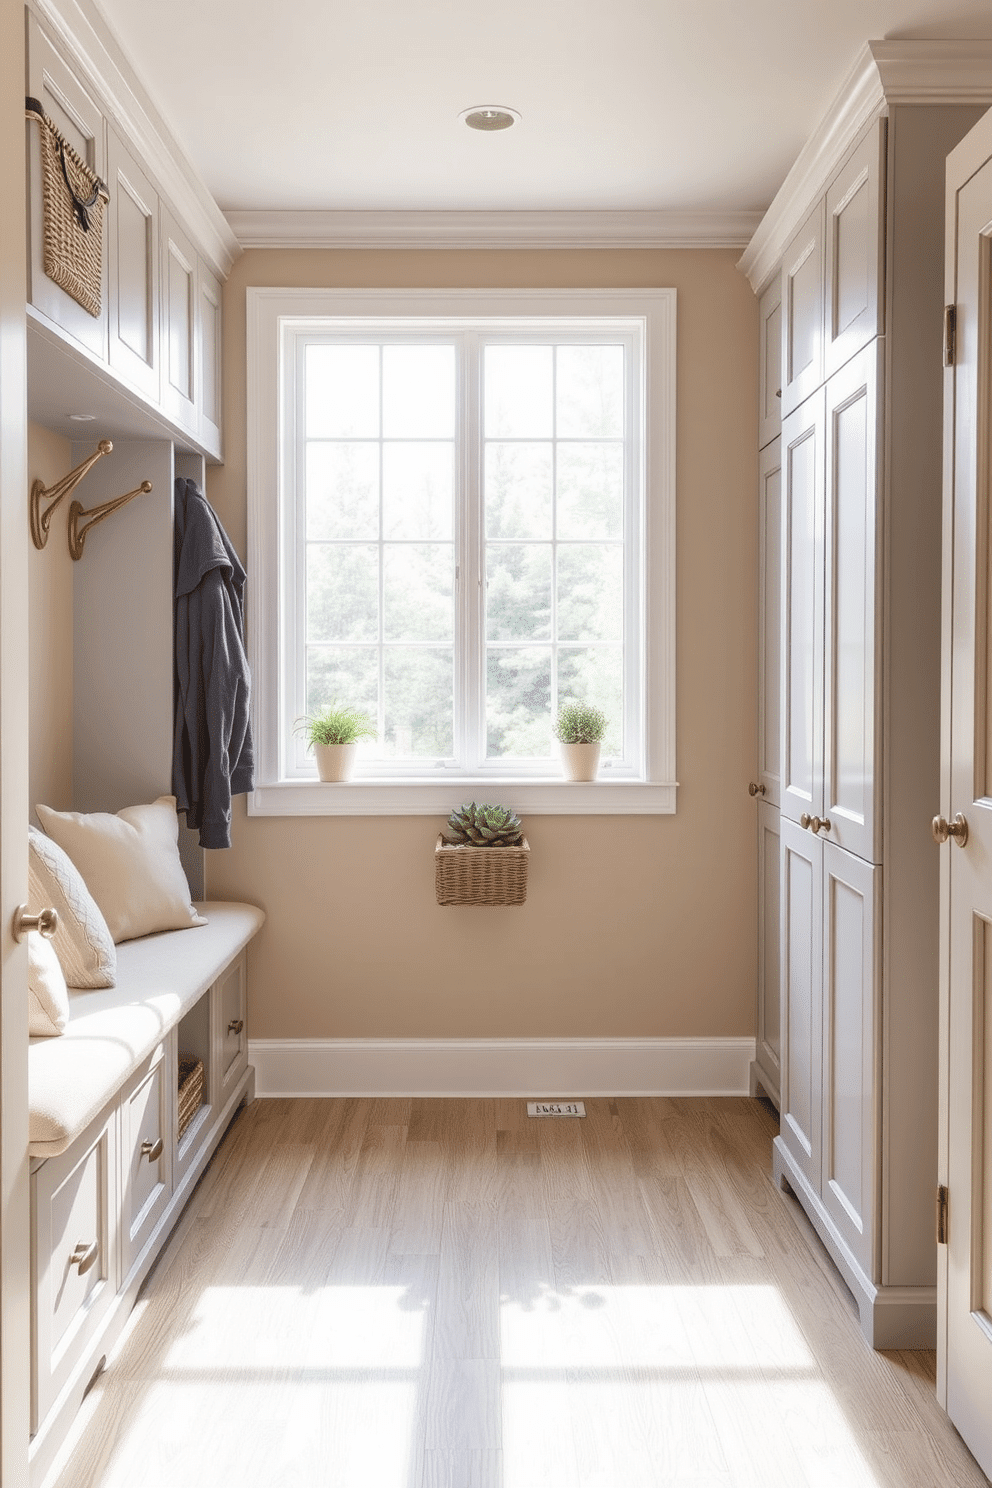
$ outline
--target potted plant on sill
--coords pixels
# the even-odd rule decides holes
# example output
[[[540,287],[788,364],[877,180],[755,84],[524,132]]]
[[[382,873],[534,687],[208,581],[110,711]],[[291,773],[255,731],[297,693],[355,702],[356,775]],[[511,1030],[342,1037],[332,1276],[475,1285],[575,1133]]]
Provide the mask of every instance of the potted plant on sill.
[[[563,772],[567,781],[584,782],[595,780],[599,761],[602,740],[608,727],[607,717],[601,710],[584,701],[574,701],[563,704],[557,716],[554,732],[560,743]]]
[[[308,748],[313,751],[317,764],[319,781],[327,783],[340,783],[350,779],[359,740],[378,737],[376,724],[366,712],[358,708],[333,702],[323,706],[318,712],[298,719],[295,728],[306,737]]]
[[[438,836],[435,848],[435,877],[436,899],[439,905],[512,906],[523,904],[526,898],[529,845],[523,834],[521,821],[508,806],[471,803],[464,804],[450,814],[446,831]]]

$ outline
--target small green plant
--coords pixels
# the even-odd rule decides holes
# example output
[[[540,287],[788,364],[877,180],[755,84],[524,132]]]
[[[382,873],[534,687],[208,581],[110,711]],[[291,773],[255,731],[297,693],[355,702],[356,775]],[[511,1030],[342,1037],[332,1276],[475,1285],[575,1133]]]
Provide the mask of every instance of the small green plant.
[[[367,712],[358,708],[332,702],[325,705],[312,715],[306,715],[296,720],[294,727],[296,732],[304,735],[309,749],[316,745],[344,745],[353,743],[363,738],[376,738],[378,732],[376,724]]]
[[[472,802],[463,805],[451,812],[448,821],[448,831],[444,832],[445,841],[452,845],[491,846],[518,846],[523,840],[522,822],[510,807],[499,805],[477,804]]]
[[[609,724],[605,713],[591,704],[580,700],[563,704],[559,711],[554,728],[556,739],[565,744],[601,743]]]

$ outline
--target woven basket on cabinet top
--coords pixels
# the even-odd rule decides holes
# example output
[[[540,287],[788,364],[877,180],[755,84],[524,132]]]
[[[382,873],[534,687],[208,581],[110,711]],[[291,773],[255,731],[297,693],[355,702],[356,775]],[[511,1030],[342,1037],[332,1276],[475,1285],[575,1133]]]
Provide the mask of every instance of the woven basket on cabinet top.
[[[498,907],[521,905],[526,901],[527,878],[530,849],[525,837],[520,846],[480,847],[447,844],[439,833],[435,849],[435,883],[437,904],[445,906],[469,905]]]

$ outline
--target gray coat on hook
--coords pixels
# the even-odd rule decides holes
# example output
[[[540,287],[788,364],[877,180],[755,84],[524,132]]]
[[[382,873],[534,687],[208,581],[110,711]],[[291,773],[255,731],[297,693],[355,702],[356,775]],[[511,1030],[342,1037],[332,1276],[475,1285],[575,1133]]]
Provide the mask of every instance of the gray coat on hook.
[[[194,480],[175,480],[174,572],[175,580],[175,721],[173,763],[173,787],[179,811],[185,811],[188,826],[198,830],[201,847],[224,848],[231,846],[231,796],[254,789],[253,749],[249,717],[250,677],[244,639],[244,593],[246,573],[216,515]]]

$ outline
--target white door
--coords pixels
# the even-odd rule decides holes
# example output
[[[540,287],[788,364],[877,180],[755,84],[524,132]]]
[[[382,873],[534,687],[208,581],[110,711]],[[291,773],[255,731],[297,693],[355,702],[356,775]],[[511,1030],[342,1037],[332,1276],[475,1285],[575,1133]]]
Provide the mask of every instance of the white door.
[[[5,1488],[21,1488],[27,1482],[30,1352],[28,1299],[29,1235],[27,1133],[27,1024],[26,951],[12,937],[10,927],[16,906],[27,898],[27,515],[25,299],[26,261],[23,89],[25,72],[23,8],[4,4],[0,8],[0,147],[4,160],[4,205],[0,217],[0,1478]]]
[[[819,1193],[821,1184],[822,1058],[822,955],[823,951],[822,884],[824,843],[783,815],[780,820],[781,848],[780,912],[781,916],[781,1045],[784,1056],[781,1070],[780,1138],[815,1193]]]
[[[951,154],[948,164],[948,303],[956,306],[956,349],[945,387],[945,468],[942,819],[953,826],[959,812],[967,826],[967,841],[960,831],[942,847],[941,1182],[948,1190],[947,1245],[939,1247],[939,1398],[986,1473],[992,1473],[992,587],[989,583],[992,521],[992,114]]]
[[[780,795],[782,815],[794,820],[822,815],[823,777],[824,432],[825,396],[822,388],[783,420],[782,431],[782,627]]]

